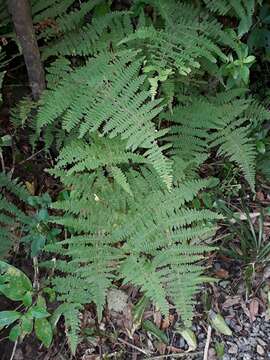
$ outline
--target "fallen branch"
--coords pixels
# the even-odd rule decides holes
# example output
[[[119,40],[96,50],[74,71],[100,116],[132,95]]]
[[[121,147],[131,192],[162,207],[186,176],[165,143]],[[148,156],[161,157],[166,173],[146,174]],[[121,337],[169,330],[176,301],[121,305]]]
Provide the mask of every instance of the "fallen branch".
[[[207,360],[208,358],[208,353],[211,339],[212,327],[209,325],[208,327],[207,336],[204,352],[203,360]]]

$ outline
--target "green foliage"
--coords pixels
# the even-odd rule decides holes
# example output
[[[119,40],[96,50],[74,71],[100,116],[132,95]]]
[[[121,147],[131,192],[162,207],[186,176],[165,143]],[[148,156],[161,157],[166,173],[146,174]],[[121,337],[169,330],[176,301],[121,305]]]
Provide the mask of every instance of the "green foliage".
[[[257,215],[258,218],[256,222],[251,217],[249,209],[243,204],[241,204],[242,214],[233,212],[232,210],[221,201],[219,201],[218,206],[222,212],[226,215],[226,224],[229,230],[227,242],[231,238],[238,238],[238,243],[229,250],[225,247],[224,251],[233,258],[240,260],[246,265],[251,264],[255,265],[258,264],[269,264],[270,249],[269,240],[267,235],[264,230],[264,225],[265,211],[262,209]]]
[[[0,256],[1,258],[6,257],[13,246],[21,242],[30,245],[25,248],[30,248],[32,257],[37,256],[44,246],[46,242],[54,241],[60,230],[50,228],[49,223],[49,218],[48,207],[51,202],[50,196],[47,193],[40,196],[31,196],[25,186],[15,179],[11,179],[9,175],[4,173],[0,173],[0,187],[1,191],[0,198],[0,231],[1,239]],[[24,208],[30,208],[26,212]]]
[[[90,60],[83,66],[69,74],[60,82],[56,88],[46,90],[41,100],[41,107],[37,119],[37,128],[39,132],[44,126],[55,122],[60,116],[62,128],[68,132],[74,130],[78,138],[88,138],[91,133],[112,138],[119,136],[126,141],[126,148],[133,152],[139,148],[143,150],[145,156],[169,188],[171,184],[171,168],[170,163],[162,153],[162,147],[158,147],[157,141],[167,131],[156,129],[153,119],[163,110],[159,100],[150,101],[149,93],[145,88],[145,76],[138,74],[143,62],[142,58],[136,59],[137,52],[124,51],[114,55],[107,53]],[[74,98],[74,84],[79,84]]]
[[[252,18],[255,10],[256,0],[217,0],[219,1],[213,0],[204,0],[208,8],[212,11],[216,12],[221,15],[228,15],[226,16],[232,15],[237,17],[240,21],[238,27],[238,36],[240,37],[247,33],[252,25]]]
[[[46,302],[43,296],[35,290],[29,278],[21,271],[5,262],[0,261],[0,293],[2,294],[12,301],[19,301],[22,303],[20,307],[24,307],[18,311],[12,310],[0,311],[0,330],[15,323],[9,333],[9,339],[14,342],[18,340],[22,342],[26,335],[31,334],[34,326],[36,337],[47,347],[49,347],[52,341],[52,327],[47,319],[50,315],[47,310]]]
[[[0,256],[2,258],[7,255],[8,252],[16,240],[16,236],[14,236],[16,229],[22,229],[26,225],[30,224],[31,218],[24,213],[15,203],[22,202],[26,205],[29,194],[24,186],[16,180],[12,179],[7,175],[3,173],[0,173],[0,187],[1,191],[0,198],[0,221],[1,225],[0,230],[1,237]],[[16,199],[14,203],[11,199]]]
[[[172,120],[171,134],[169,138],[173,145],[172,153],[176,159],[181,158],[188,162],[204,153],[210,155],[209,151],[214,148],[218,150],[218,155],[227,157],[239,166],[253,191],[255,188],[255,160],[256,156],[255,141],[251,140],[251,127],[261,123],[260,113],[256,110],[256,102],[251,98],[238,97],[242,93],[237,90],[219,94],[215,97],[198,97],[193,99],[192,97],[182,105],[180,105],[175,109],[173,114],[167,114],[164,118]],[[264,114],[269,119],[269,113]]]
[[[24,241],[31,243],[32,256],[37,256],[46,243],[47,260],[44,265],[53,269],[52,284],[60,304],[51,318],[53,327],[63,315],[70,348],[74,354],[80,338],[80,314],[86,304],[92,302],[96,305],[98,322],[102,320],[108,290],[117,283],[134,285],[166,317],[172,303],[178,312],[180,325],[195,347],[190,330],[195,296],[203,282],[213,280],[204,275],[204,259],[213,248],[209,240],[215,232],[217,221],[223,217],[214,212],[213,202],[205,191],[218,185],[214,178],[202,178],[200,170],[207,160],[225,160],[239,169],[254,193],[255,189],[257,143],[253,132],[269,118],[269,112],[242,89],[249,85],[249,70],[256,59],[239,39],[249,31],[256,2],[227,0],[197,2],[193,5],[186,1],[136,0],[129,10],[110,11],[110,3],[97,0],[78,3],[74,1],[32,0],[34,22],[42,44],[41,53],[48,66],[46,70],[47,87],[38,103],[34,104],[26,99],[12,112],[12,120],[15,127],[29,125],[36,133],[30,138],[33,144],[43,141],[46,150],[57,151],[58,156],[49,173],[60,181],[63,191],[53,203],[46,197],[24,198],[24,188],[16,183],[11,189],[7,180],[1,185],[36,210],[32,219],[1,195],[4,230],[15,223],[6,213],[11,213],[24,224]],[[17,322],[10,336],[15,340],[23,326],[32,331],[33,321],[37,337],[48,347],[51,343],[52,333],[44,303],[30,306],[23,319],[13,314]],[[238,35],[233,31],[226,31],[217,19],[216,13],[239,18]],[[146,323],[148,330],[165,341],[164,335]],[[141,310],[135,328],[143,321]],[[59,242],[55,237],[63,230],[64,235]],[[31,304],[29,294],[24,299],[24,304]],[[48,207],[52,209],[53,216],[49,216]]]
[[[196,180],[188,182],[169,192],[160,181],[152,190],[149,185],[157,183],[155,177],[148,169],[143,175],[131,169],[126,174],[133,196],[133,198],[115,182],[102,176],[99,170],[91,175],[87,172],[73,171],[69,174],[62,172],[61,180],[72,189],[69,198],[52,204],[54,208],[65,212],[65,216],[56,217],[54,221],[58,224],[64,225],[72,234],[69,238],[46,247],[49,252],[61,254],[61,260],[50,263],[53,268],[60,271],[61,275],[54,277],[53,282],[59,300],[69,304],[64,314],[71,321],[70,308],[80,309],[80,305],[93,301],[97,306],[98,316],[101,320],[107,292],[114,279],[123,278],[124,282],[136,285],[148,296],[164,315],[168,315],[169,305],[167,297],[171,298],[181,312],[182,321],[189,327],[192,314],[193,297],[203,279],[203,266],[197,264],[205,252],[211,251],[211,247],[200,245],[195,239],[207,237],[214,231],[212,222],[219,217],[213,212],[206,210],[192,210],[189,205],[198,192],[208,186],[209,180]],[[74,316],[78,314],[76,309]]]

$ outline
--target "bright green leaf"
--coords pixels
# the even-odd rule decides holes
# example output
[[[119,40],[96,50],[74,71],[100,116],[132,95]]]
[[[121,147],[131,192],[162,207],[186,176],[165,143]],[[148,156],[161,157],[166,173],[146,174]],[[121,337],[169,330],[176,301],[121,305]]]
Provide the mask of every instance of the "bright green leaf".
[[[20,337],[21,333],[21,329],[19,325],[15,325],[14,328],[13,326],[9,333],[9,340],[13,342],[14,342]]]
[[[217,314],[212,311],[211,311],[209,316],[210,318],[210,320],[214,328],[220,333],[224,335],[230,336],[232,335],[232,331],[226,323],[224,319],[221,314]]]
[[[22,301],[25,307],[29,307],[32,303],[32,293],[30,292],[28,292],[23,296]]]
[[[44,346],[48,348],[51,344],[53,336],[52,329],[51,325],[47,319],[41,318],[43,319],[37,319],[36,318],[34,327],[35,329],[35,333],[37,337],[44,345]]]
[[[180,332],[181,335],[187,343],[190,351],[194,351],[197,347],[197,341],[195,333],[190,329],[186,328]]]
[[[145,330],[149,332],[153,335],[158,339],[164,343],[167,344],[169,344],[169,342],[168,338],[165,333],[158,328],[154,323],[148,320],[147,320],[143,322],[142,326],[144,329]]]
[[[1,311],[0,314],[0,328],[7,326],[11,324],[17,320],[21,317],[21,313],[17,311]]]

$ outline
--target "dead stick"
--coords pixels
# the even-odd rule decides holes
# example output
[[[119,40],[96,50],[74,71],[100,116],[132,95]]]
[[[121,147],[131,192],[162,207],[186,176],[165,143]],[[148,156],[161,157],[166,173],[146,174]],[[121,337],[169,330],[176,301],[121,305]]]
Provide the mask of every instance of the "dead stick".
[[[204,351],[204,355],[203,360],[207,360],[208,358],[208,354],[211,338],[212,328],[210,325],[208,326],[207,337]]]

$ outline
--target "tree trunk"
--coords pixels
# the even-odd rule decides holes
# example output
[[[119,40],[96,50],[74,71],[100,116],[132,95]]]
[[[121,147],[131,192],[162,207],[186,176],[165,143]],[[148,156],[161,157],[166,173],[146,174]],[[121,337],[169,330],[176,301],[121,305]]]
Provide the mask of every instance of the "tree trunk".
[[[17,37],[22,49],[22,51],[27,69],[29,82],[34,100],[37,100],[45,87],[45,82],[43,66],[42,65],[38,46],[32,21],[31,8],[29,0],[7,0],[10,14],[11,14],[15,30]]]

